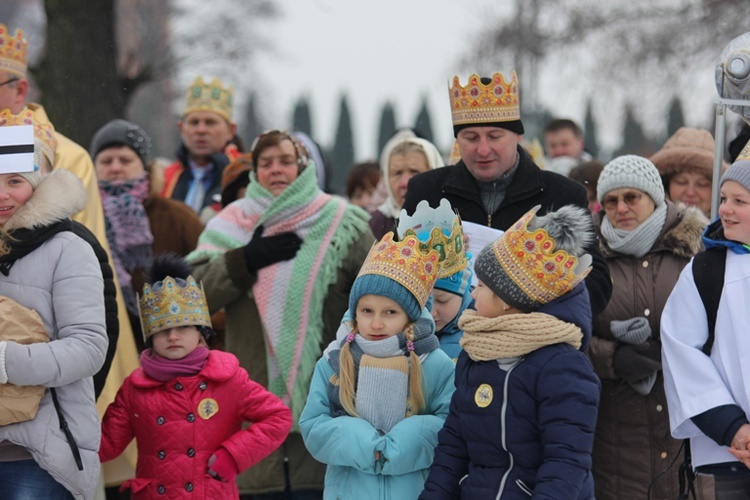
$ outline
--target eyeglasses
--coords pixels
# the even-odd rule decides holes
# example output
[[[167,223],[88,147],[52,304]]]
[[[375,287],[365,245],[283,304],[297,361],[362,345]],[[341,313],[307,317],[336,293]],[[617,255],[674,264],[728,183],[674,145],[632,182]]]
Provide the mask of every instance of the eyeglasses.
[[[633,206],[639,202],[642,197],[642,193],[634,192],[628,192],[620,197],[614,196],[610,196],[606,197],[602,200],[602,204],[606,210],[616,209],[618,205],[621,198],[627,206]]]
[[[15,77],[14,77],[2,83],[0,83],[0,87],[13,83],[19,80],[19,78]]]

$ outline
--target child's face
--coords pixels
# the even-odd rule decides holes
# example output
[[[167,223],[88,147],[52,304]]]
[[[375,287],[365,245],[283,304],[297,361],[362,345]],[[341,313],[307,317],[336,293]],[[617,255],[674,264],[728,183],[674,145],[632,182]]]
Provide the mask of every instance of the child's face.
[[[201,343],[201,335],[197,327],[193,326],[183,326],[161,331],[153,335],[152,339],[154,352],[163,357],[172,360],[178,360],[184,358],[196,349]]]
[[[506,308],[507,304],[479,279],[478,284],[471,294],[475,301],[475,307],[478,315],[483,317],[492,318],[498,317],[507,314],[511,313],[511,311],[516,312],[514,308]]]
[[[397,303],[391,299],[383,296],[369,294],[361,297],[357,304],[355,316],[359,334],[367,340],[374,341],[386,339],[403,331],[409,321],[409,319],[402,307]]]
[[[442,290],[435,289],[433,292],[434,303],[433,301],[433,308],[431,312],[436,326],[436,331],[440,332],[449,323],[456,317],[461,306],[463,299],[461,296]]]
[[[368,189],[356,188],[349,199],[350,203],[365,209],[368,209],[372,199],[374,191],[374,189]]]
[[[750,193],[740,184],[735,181],[728,180],[722,184],[720,192],[720,205],[718,210],[718,214],[721,220],[725,237],[730,240],[736,241],[745,244],[750,244]]]

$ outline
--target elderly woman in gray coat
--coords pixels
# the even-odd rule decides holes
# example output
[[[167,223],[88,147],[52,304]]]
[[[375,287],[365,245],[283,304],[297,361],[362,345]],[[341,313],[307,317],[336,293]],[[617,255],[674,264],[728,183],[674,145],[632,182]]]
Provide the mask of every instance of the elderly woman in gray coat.
[[[107,348],[102,272],[91,246],[72,232],[70,215],[82,209],[86,194],[82,184],[72,173],[62,170],[43,176],[39,169],[43,161],[24,161],[23,154],[4,154],[0,149],[0,294],[38,312],[50,341],[25,345],[11,341],[0,341],[0,384],[30,385],[46,387],[37,412],[33,418],[0,427],[0,497],[5,498],[25,498],[86,499],[93,498],[99,475],[98,447],[100,426],[94,400],[93,376],[102,366]],[[19,145],[19,136],[14,132],[25,127],[0,127],[0,144]],[[61,419],[66,420],[69,432],[61,430]]]

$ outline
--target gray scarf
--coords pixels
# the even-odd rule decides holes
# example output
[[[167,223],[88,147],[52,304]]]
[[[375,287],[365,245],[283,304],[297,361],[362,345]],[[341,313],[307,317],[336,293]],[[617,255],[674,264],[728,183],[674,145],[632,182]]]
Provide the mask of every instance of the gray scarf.
[[[602,218],[601,232],[606,241],[607,245],[613,250],[619,253],[632,256],[639,258],[647,254],[652,248],[662,231],[666,221],[667,209],[667,202],[657,207],[651,215],[637,227],[630,231],[623,230],[614,228],[606,215]]]

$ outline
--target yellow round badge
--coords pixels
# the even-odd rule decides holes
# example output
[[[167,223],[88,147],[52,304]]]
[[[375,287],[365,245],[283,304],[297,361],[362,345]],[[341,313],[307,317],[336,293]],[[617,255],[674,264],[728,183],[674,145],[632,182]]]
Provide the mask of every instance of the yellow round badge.
[[[475,393],[475,402],[479,408],[486,408],[491,404],[493,397],[493,391],[491,386],[487,384],[483,384],[478,387]]]
[[[205,419],[209,419],[219,411],[219,406],[216,400],[209,398],[201,400],[198,406],[198,413],[201,418]]]

